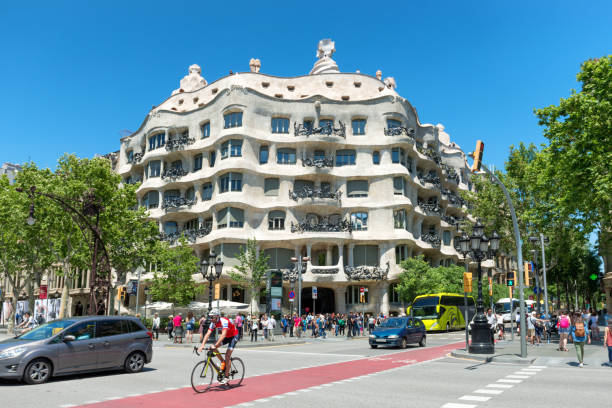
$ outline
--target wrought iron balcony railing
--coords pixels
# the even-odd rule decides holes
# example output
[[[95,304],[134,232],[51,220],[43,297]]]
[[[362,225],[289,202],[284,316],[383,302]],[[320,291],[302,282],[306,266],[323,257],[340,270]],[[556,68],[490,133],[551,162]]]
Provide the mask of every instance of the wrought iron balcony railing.
[[[330,222],[328,217],[323,217],[320,221],[308,219],[295,224],[291,222],[291,233],[316,232],[352,232],[352,224],[347,220],[341,220],[337,222]]]
[[[128,163],[130,163],[134,164],[138,163],[142,160],[143,154],[141,153],[134,153],[131,161],[128,161]]]
[[[170,198],[165,198],[162,203],[162,209],[166,209],[177,208],[185,206],[191,206],[195,204],[197,200],[193,199],[189,199],[182,197],[172,197]]]
[[[454,182],[455,184],[459,184],[459,180],[460,180],[459,176],[455,168],[445,164],[442,164],[442,167],[446,175],[447,180],[450,181]]]
[[[324,135],[332,135],[339,136],[345,138],[346,136],[346,127],[343,122],[339,121],[339,127],[335,128],[332,124],[325,125],[317,127],[302,124],[294,123],[294,136],[307,136],[319,134]]]
[[[346,276],[348,280],[358,281],[363,280],[386,280],[390,269],[390,264],[388,261],[385,268],[377,266],[359,266],[355,267],[349,266],[344,266],[344,271]]]
[[[337,267],[314,267],[310,269],[311,274],[325,275],[329,275],[338,274],[339,272],[339,268]]]
[[[447,189],[442,189],[441,191],[443,198],[447,199],[450,205],[462,207],[466,203],[464,199],[456,194],[452,191]]]
[[[427,243],[428,243],[434,247],[439,247],[441,243],[441,239],[440,238],[437,234],[433,233],[425,233],[421,235],[421,240]]]
[[[306,186],[296,191],[289,190],[289,198],[295,201],[298,201],[298,199],[304,199],[308,198],[315,199],[324,199],[328,198],[331,199],[340,200],[342,193],[340,190],[333,192],[331,190],[318,188],[311,188]]]
[[[386,128],[384,130],[384,134],[387,136],[399,136],[403,135],[407,136],[412,139],[414,139],[415,131],[413,128],[404,127],[402,126],[398,126],[400,127],[396,127]]]
[[[447,223],[451,225],[456,225],[460,223],[465,219],[461,217],[456,217],[451,215],[443,214],[445,215],[441,215],[441,219]]]
[[[182,237],[184,237],[190,242],[195,242],[197,238],[207,236],[211,231],[211,226],[201,228],[197,229],[188,229],[168,234],[162,233],[160,235],[160,240],[167,241],[172,245]]]
[[[330,168],[334,166],[334,158],[332,157],[314,158],[316,157],[304,157],[306,158],[302,158],[302,166],[304,167],[308,166],[309,167],[323,168],[324,167],[330,167]]]
[[[180,150],[185,148],[185,146],[193,144],[196,140],[193,138],[189,138],[187,134],[183,134],[170,138],[165,144],[165,149],[168,151],[176,150]]]
[[[424,155],[435,162],[438,166],[441,162],[441,157],[433,148],[429,147],[425,148],[421,145],[417,145],[416,148],[418,152]]]
[[[436,203],[428,203],[421,200],[418,200],[418,207],[419,207],[426,213],[430,215],[434,215],[441,216],[443,213],[443,208],[439,205]]]
[[[425,173],[417,172],[418,177],[421,184],[422,186],[426,183],[428,183],[432,184],[437,187],[440,188],[441,184],[440,178],[435,174],[429,173]]]
[[[181,168],[176,168],[172,167],[164,170],[161,176],[162,179],[167,179],[165,178],[174,179],[179,178],[188,174],[188,171],[184,170]]]

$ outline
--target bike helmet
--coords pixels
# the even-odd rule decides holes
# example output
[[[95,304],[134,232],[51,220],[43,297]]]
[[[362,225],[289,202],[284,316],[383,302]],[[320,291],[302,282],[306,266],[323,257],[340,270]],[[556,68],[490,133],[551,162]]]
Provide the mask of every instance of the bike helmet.
[[[209,313],[209,317],[216,317],[220,316],[220,313],[218,309],[212,309]]]

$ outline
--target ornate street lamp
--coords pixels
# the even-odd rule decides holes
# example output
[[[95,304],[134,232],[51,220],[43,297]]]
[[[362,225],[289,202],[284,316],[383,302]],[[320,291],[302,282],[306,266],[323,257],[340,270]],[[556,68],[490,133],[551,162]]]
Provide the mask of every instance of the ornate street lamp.
[[[297,257],[292,257],[290,261],[294,263],[297,274],[298,288],[298,316],[301,316],[301,312],[302,310],[301,306],[302,284],[302,273],[306,271],[307,265],[311,258],[307,257],[302,257],[300,263]]]
[[[459,242],[460,251],[465,258],[468,255],[478,263],[478,288],[477,311],[471,330],[472,336],[472,341],[469,347],[469,352],[476,354],[493,354],[494,350],[493,335],[484,312],[484,308],[482,296],[482,275],[481,262],[489,258],[493,258],[499,248],[500,237],[495,231],[489,240],[484,234],[484,226],[478,221],[473,228],[472,236],[468,236],[464,235]]]
[[[220,259],[216,259],[216,254],[212,250],[208,257],[208,262],[206,259],[202,259],[201,264],[201,273],[204,280],[208,280],[209,284],[209,302],[208,311],[210,312],[212,309],[212,284],[214,280],[219,279],[222,273],[223,263]]]

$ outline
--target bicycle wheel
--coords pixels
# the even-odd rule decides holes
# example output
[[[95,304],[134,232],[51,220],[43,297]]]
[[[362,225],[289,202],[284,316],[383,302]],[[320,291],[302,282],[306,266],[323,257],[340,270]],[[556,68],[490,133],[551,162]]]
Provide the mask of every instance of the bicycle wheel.
[[[228,385],[233,387],[238,386],[242,383],[244,376],[245,370],[243,361],[239,358],[231,357],[231,363],[230,372]]]
[[[195,392],[199,393],[203,393],[207,391],[212,385],[214,378],[215,380],[216,373],[212,366],[207,366],[207,361],[200,361],[194,366],[191,376],[191,385]]]

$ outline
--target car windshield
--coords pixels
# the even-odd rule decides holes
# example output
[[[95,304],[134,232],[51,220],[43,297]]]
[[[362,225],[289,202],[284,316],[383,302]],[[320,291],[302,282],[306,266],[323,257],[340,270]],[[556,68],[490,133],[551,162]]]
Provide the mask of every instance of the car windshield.
[[[60,332],[67,327],[75,323],[75,320],[57,320],[44,324],[33,329],[17,337],[18,339],[25,340],[41,340],[49,338],[55,335]]]
[[[386,318],[379,326],[379,327],[386,328],[399,328],[404,326],[406,322],[406,318]]]

